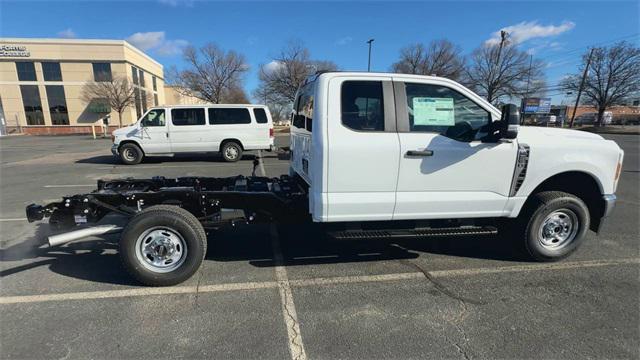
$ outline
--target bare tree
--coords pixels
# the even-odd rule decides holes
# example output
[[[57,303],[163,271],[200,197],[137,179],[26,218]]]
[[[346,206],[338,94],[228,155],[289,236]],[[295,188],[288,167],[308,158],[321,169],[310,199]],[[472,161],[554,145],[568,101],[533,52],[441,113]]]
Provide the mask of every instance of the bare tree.
[[[328,70],[337,70],[336,64],[330,61],[322,61],[312,60],[308,49],[304,47],[302,43],[298,41],[290,41],[280,53],[278,57],[268,64],[261,65],[259,76],[260,84],[254,95],[258,100],[263,100],[266,93],[268,96],[267,103],[276,102],[280,104],[291,103],[295,100],[295,94],[297,90],[306,78],[317,71]]]
[[[179,71],[174,67],[169,70],[168,77],[170,83],[175,86],[177,91],[183,95],[195,97],[202,100],[214,103],[231,102],[242,91],[242,96],[246,99],[242,86],[243,77],[249,68],[244,56],[234,51],[225,52],[214,44],[210,43],[198,49],[190,45],[183,50],[183,57],[187,65],[186,69]]]
[[[94,82],[90,82],[84,85],[81,91],[81,100],[88,104],[94,101],[101,101],[103,102],[118,113],[118,118],[119,126],[123,127],[122,119],[122,115],[127,108],[135,103],[137,99],[135,95],[136,90],[126,77],[115,77],[110,81]]]
[[[584,82],[583,93],[583,103],[593,105],[598,111],[597,125],[601,126],[604,113],[609,106],[625,104],[631,95],[637,95],[640,90],[640,49],[626,42],[621,42],[609,48],[604,47],[594,48],[588,72]],[[561,85],[568,91],[577,92],[580,88],[583,73],[588,60],[588,54],[584,54],[582,64],[577,74],[572,75],[562,81]]]
[[[545,65],[541,60],[534,60],[530,62],[529,54],[518,49],[512,44],[506,43],[502,45],[493,45],[483,44],[471,53],[470,63],[466,71],[463,81],[470,88],[486,97],[489,102],[496,103],[503,97],[518,97],[533,94],[543,95],[545,86],[543,69]]]
[[[398,73],[429,75],[434,75],[449,78],[455,80],[459,80],[464,73],[465,61],[460,47],[445,39],[432,41],[426,46],[420,43],[413,44],[401,49],[400,56],[397,62],[392,65],[392,71]]]

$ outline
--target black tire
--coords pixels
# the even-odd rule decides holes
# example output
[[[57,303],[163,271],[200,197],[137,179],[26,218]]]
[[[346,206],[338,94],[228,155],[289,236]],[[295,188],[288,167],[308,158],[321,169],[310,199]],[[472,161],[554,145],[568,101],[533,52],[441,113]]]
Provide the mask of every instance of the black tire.
[[[206,254],[207,242],[206,234],[200,222],[189,212],[179,207],[168,205],[160,205],[150,207],[138,213],[129,221],[122,234],[119,245],[121,261],[128,272],[140,283],[151,286],[168,286],[180,283],[188,279],[197,272]],[[185,246],[180,250],[184,252],[180,260],[176,261],[177,267],[168,271],[150,264],[151,258],[147,261],[139,248],[150,238],[143,238],[148,235],[151,239],[153,232],[168,231],[172,235],[177,235]],[[168,249],[162,246],[162,251],[166,254]],[[149,246],[154,248],[152,241]],[[151,236],[148,231],[152,231]]]
[[[524,238],[522,249],[524,253],[534,260],[544,262],[557,261],[567,257],[577,249],[583,241],[590,224],[590,217],[588,208],[582,200],[574,195],[558,191],[547,191],[532,195],[514,224],[513,233],[520,235]]]
[[[224,160],[228,162],[236,162],[242,158],[242,152],[243,154],[242,146],[238,143],[234,141],[229,141],[224,143],[220,150],[221,153]]]
[[[127,165],[133,165],[138,164],[142,161],[144,157],[144,153],[140,147],[133,143],[126,143],[119,147],[119,152],[120,158],[123,163]]]

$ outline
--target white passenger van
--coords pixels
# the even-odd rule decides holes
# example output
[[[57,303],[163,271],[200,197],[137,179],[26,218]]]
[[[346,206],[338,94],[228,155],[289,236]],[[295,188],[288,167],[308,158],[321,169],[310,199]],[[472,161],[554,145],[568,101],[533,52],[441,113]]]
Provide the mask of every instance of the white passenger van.
[[[274,132],[271,114],[265,105],[187,105],[156,107],[151,108],[133,125],[115,130],[112,134],[113,144],[111,152],[125,164],[131,165],[140,163],[145,156],[160,155],[171,155],[179,153],[193,153],[220,152],[225,161],[232,162],[240,160],[244,150],[271,150],[274,145]]]

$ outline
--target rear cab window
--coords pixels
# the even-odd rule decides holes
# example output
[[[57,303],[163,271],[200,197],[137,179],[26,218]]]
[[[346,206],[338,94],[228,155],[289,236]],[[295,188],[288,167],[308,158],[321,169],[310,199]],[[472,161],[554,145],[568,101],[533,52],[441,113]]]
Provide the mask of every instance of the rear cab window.
[[[251,117],[248,108],[208,108],[209,116],[209,124],[214,125],[226,125],[247,124],[251,124]]]
[[[381,81],[356,81],[351,80],[343,82],[341,90],[341,120],[343,125],[348,128],[357,131],[385,131],[385,126],[384,109],[383,86]]]

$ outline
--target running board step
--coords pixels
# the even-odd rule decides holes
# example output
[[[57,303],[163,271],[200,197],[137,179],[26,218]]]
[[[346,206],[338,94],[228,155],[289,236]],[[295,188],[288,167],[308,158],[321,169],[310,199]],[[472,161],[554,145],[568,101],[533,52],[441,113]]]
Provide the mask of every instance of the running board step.
[[[388,239],[414,237],[435,237],[456,236],[479,235],[494,235],[498,232],[495,227],[486,226],[482,227],[465,227],[443,228],[406,229],[372,230],[349,230],[333,232],[329,232],[329,235],[337,239]]]

